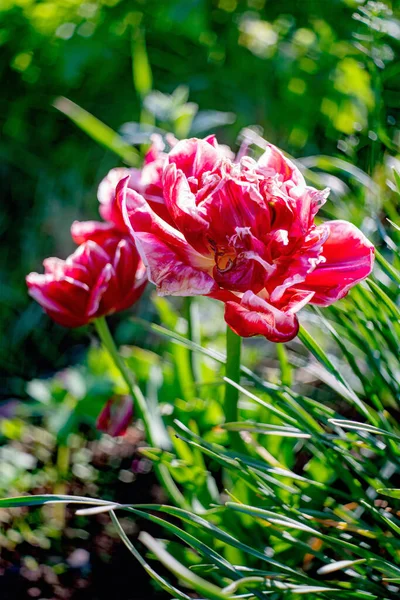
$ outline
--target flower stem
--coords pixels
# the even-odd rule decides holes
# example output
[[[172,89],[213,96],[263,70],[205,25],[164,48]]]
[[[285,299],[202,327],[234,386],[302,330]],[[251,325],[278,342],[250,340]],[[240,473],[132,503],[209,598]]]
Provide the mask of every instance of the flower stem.
[[[196,307],[193,301],[193,298],[188,296],[183,299],[183,307],[184,315],[186,319],[188,328],[187,331],[187,337],[190,342],[201,343],[200,338],[200,334],[198,324],[198,317]],[[199,381],[200,377],[196,354],[192,349],[188,349],[189,355],[191,374],[194,382]]]
[[[66,494],[67,488],[66,483],[68,475],[70,464],[71,451],[66,442],[59,445],[57,451],[57,480],[54,487],[54,495],[62,495]],[[53,513],[60,532],[64,531],[66,520],[66,504],[56,504],[53,508]]]
[[[120,355],[118,351],[110,331],[105,317],[100,317],[94,321],[98,334],[103,345],[106,349],[120,372],[128,388],[130,394],[134,402],[135,410],[137,414],[143,423],[147,440],[151,446],[156,446],[155,441],[150,413],[145,399],[130,370],[128,370],[123,359]],[[155,471],[161,483],[175,504],[183,508],[190,508],[172,478],[166,466],[161,464],[155,464]]]
[[[240,372],[241,350],[242,338],[235,333],[227,325],[226,336],[226,377],[236,383],[240,383]],[[226,381],[225,389],[224,406],[224,410],[226,422],[235,422],[239,420],[238,408],[239,390]],[[241,443],[240,433],[230,431],[229,438],[234,448],[240,449]]]
[[[285,346],[281,343],[276,343],[276,348],[277,356],[280,364],[281,376],[281,381],[283,386],[291,387],[292,383],[292,373],[291,366],[289,362],[287,352]]]

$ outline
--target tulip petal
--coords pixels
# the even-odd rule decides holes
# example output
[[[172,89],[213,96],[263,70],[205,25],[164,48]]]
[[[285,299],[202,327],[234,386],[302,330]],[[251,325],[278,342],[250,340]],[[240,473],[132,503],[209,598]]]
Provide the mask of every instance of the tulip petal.
[[[281,300],[286,291],[294,287],[303,287],[303,282],[306,280],[307,274],[313,272],[320,263],[324,261],[323,254],[323,245],[329,236],[329,230],[324,224],[311,230],[307,236],[303,239],[301,248],[294,253],[286,256],[281,251],[281,258],[276,259],[276,270],[266,282],[266,287],[270,294],[270,299],[273,304],[281,304]],[[274,247],[273,241],[271,239],[270,248]],[[276,247],[280,247],[277,243]]]
[[[178,142],[170,152],[168,158],[170,164],[175,164],[177,169],[182,171],[186,177],[193,177],[197,178],[207,171],[213,171],[221,163],[222,154],[220,150],[214,145],[216,141],[211,138],[208,140],[193,138]]]
[[[51,275],[44,275],[36,273],[30,273],[26,278],[26,282],[28,287],[29,295],[38,302],[49,315],[58,323],[64,326],[71,327],[78,327],[87,322],[86,315],[86,308],[89,295],[88,288],[78,282],[66,277],[56,279]]]
[[[310,292],[303,290],[290,290],[288,294],[288,298],[284,297],[283,302],[284,310],[286,314],[295,314],[300,310],[306,305],[311,302],[315,292]]]
[[[305,282],[297,287],[315,292],[311,303],[326,306],[344,297],[353,286],[368,276],[372,270],[374,258],[374,247],[359,229],[347,221],[336,220],[327,222],[323,225],[329,229],[329,236],[323,245],[322,254],[326,261],[321,263],[312,272],[307,275]]]
[[[99,310],[100,304],[103,300],[103,296],[107,293],[110,297],[111,303],[115,298],[116,294],[114,278],[115,278],[115,273],[111,264],[107,263],[102,270],[94,286],[92,287],[87,309],[87,314],[89,318],[93,317],[96,313],[102,314]],[[114,284],[110,286],[110,283]]]
[[[140,179],[140,170],[138,169],[122,167],[116,167],[118,168],[111,169],[100,183],[98,189],[97,196],[101,206],[108,207],[113,200],[114,200],[116,187],[120,180],[126,177],[129,177],[129,183],[133,188],[136,182],[137,184]]]
[[[210,258],[203,256],[190,246],[181,232],[165,221],[152,210],[145,198],[136,192],[127,188],[127,182],[124,180],[117,185],[117,194],[120,195],[125,222],[136,242],[140,233],[148,233],[157,238],[167,247],[171,248],[174,254],[176,254],[178,259],[184,263],[203,270],[208,270],[212,264]],[[147,265],[143,250],[138,249],[141,254],[143,262]]]
[[[161,156],[163,155],[163,150],[166,148],[161,135],[154,132],[150,137],[151,141],[150,147],[145,154],[144,163],[147,164],[151,163],[155,161]]]
[[[182,261],[177,253],[163,241],[151,233],[136,232],[135,237],[138,250],[148,270],[148,279],[157,286],[157,290],[160,295],[171,295],[184,296],[205,295],[210,293],[217,289],[218,287],[214,280],[208,273],[194,267]]]
[[[197,208],[195,195],[191,191],[187,180],[182,171],[177,171],[175,164],[169,164],[164,173],[164,197],[167,208],[179,230],[191,238],[193,234],[197,235],[200,232],[205,232],[209,226],[207,221],[202,217]]]
[[[80,245],[75,252],[65,260],[51,257],[44,260],[45,274],[30,273],[26,279],[29,293],[57,323],[69,327],[79,327],[98,317],[128,308],[138,299],[146,284],[145,267],[140,259],[133,240],[111,225],[110,233],[101,240],[101,244],[89,239]],[[74,235],[86,238],[96,237],[103,238],[104,232],[100,222],[74,223]]]
[[[295,186],[290,191],[290,198],[289,202],[296,217],[290,229],[290,234],[293,236],[298,236],[305,235],[314,222],[314,218],[318,211],[326,202],[330,192],[329,188],[319,190],[309,187]]]
[[[147,282],[146,268],[139,256],[135,246],[130,240],[122,239],[116,248],[113,265],[115,273],[115,280],[117,288],[117,296],[120,300],[115,310],[124,310],[133,305],[143,292]]]
[[[141,268],[141,261],[132,240],[122,239],[119,242],[116,248],[113,262],[113,266],[117,279],[125,279],[125,281],[130,287],[132,279],[127,277],[127,274],[134,274],[136,278],[141,276],[144,270]],[[140,273],[137,272],[139,266]]]
[[[91,289],[97,279],[98,275],[109,261],[109,256],[104,247],[90,240],[76,248],[74,253],[67,258],[65,262],[65,275],[66,275],[85,284]]]
[[[208,235],[216,243],[225,243],[235,234],[238,229],[250,228],[253,235],[259,237],[270,229],[270,211],[256,187],[245,181],[226,176],[199,206],[202,214],[211,225],[208,231]]]
[[[107,241],[111,235],[117,235],[121,236],[120,230],[112,223],[107,222],[89,221],[79,222],[81,221],[74,221],[71,226],[71,234],[72,238],[76,244],[81,244],[89,240],[93,241],[100,245]]]
[[[271,144],[267,144],[265,151],[259,159],[257,164],[259,169],[264,173],[266,177],[273,177],[277,175],[281,182],[285,182],[289,181],[295,185],[306,185],[303,176],[295,164],[284,156],[282,152],[275,146]]]
[[[117,190],[117,196],[122,208],[125,223],[133,236],[135,237],[136,232],[148,232],[158,236],[169,244],[178,248],[186,245],[184,236],[172,226],[166,222],[155,213],[143,196],[135,191],[128,188],[128,181],[126,177],[118,183]]]
[[[104,220],[115,224],[123,232],[126,228],[122,216],[121,209],[116,198],[116,187],[119,181],[124,178],[128,178],[128,185],[133,188],[137,189],[140,184],[141,171],[138,169],[122,167],[118,167],[109,171],[106,177],[100,183],[97,194],[100,205],[99,210],[101,216]]]
[[[294,338],[298,334],[299,324],[297,318],[293,313],[287,313],[270,304],[265,300],[248,290],[242,297],[240,302],[230,301],[226,302],[225,307],[225,320],[234,332],[243,337],[250,337],[256,335],[264,335],[269,341],[276,342],[286,342]]]

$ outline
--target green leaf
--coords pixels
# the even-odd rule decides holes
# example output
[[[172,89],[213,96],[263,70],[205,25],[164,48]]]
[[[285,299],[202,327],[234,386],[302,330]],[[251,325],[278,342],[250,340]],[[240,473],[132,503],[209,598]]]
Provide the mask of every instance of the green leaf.
[[[70,100],[64,97],[57,97],[53,103],[54,107],[67,116],[81,129],[91,137],[91,138],[119,156],[126,164],[136,167],[140,165],[141,161],[139,153],[125,142],[123,138],[102,122],[91,114]]]
[[[379,298],[382,302],[385,307],[389,310],[394,318],[398,321],[400,321],[400,310],[379,285],[375,283],[372,279],[367,279],[367,283]]]
[[[392,498],[399,499],[400,499],[400,489],[392,488],[380,488],[376,490],[378,494],[384,495]]]
[[[236,503],[228,502],[226,506],[236,511],[244,513],[264,520],[276,526],[308,533],[321,539],[327,544],[331,546],[336,546],[349,551],[363,558],[380,558],[370,551],[360,546],[324,533],[310,526],[306,523],[279,513],[268,510]]]
[[[392,438],[400,441],[400,436],[390,432],[368,424],[364,423],[359,423],[354,421],[342,419],[328,419],[333,425],[341,427],[345,429],[349,429],[358,431],[362,431],[376,435],[380,435]]]
[[[332,562],[318,569],[317,574],[320,575],[325,575],[330,574],[339,570],[348,569],[346,568],[352,567],[356,565],[365,563],[367,559],[359,559],[357,560],[343,560]]]
[[[83,504],[104,505],[106,506],[112,504],[110,501],[101,500],[87,497],[66,495],[50,495],[45,495],[25,496],[6,498],[0,499],[0,508],[9,508],[31,506],[60,503],[66,504],[70,503],[75,504]]]
[[[134,30],[132,37],[132,60],[133,80],[136,91],[141,98],[143,98],[152,90],[153,82],[152,73],[147,54],[145,38],[143,30],[137,27]]]
[[[168,582],[153,569],[140,554],[127,536],[114,512],[111,509],[110,514],[113,523],[121,539],[128,549],[138,561],[152,579],[163,589],[174,596],[182,600],[192,600],[189,596],[183,593]]]
[[[208,600],[226,600],[233,596],[224,594],[222,590],[213,584],[195,574],[178,561],[165,549],[161,543],[157,541],[147,533],[142,531],[139,535],[139,539],[157,558],[167,569],[197,592],[204,595]]]
[[[205,110],[197,112],[199,113],[194,117],[190,131],[191,135],[197,136],[199,133],[203,133],[209,131],[214,131],[218,127],[233,124],[236,120],[236,116],[234,113],[211,110]]]
[[[212,359],[221,364],[226,364],[226,357],[223,353],[201,346],[179,334],[162,326],[148,322],[143,319],[132,317],[131,320],[145,329],[168,339],[173,342],[200,353]],[[240,367],[241,373],[245,375],[261,388],[271,393],[280,391],[280,387],[265,381],[260,377],[242,364]]]
[[[196,525],[213,537],[228,545],[236,548],[243,552],[261,560],[267,563],[281,571],[292,574],[301,578],[305,576],[289,566],[282,563],[268,556],[255,548],[244,543],[201,516],[179,508],[162,505],[153,506],[151,505],[143,505],[144,508],[160,511],[179,518],[188,523]]]
[[[342,387],[342,388],[339,392],[347,398],[352,404],[356,405],[365,418],[375,423],[375,420],[370,410],[352,389],[350,385],[346,381],[341,374],[328,357],[322,348],[301,325],[298,336],[305,346],[326,369],[330,373],[331,373]]]
[[[260,423],[252,423],[248,421],[244,422],[235,422],[222,424],[221,427],[230,431],[245,431],[255,433],[260,433],[264,435],[274,435],[282,437],[287,437],[301,439],[301,438],[306,439],[311,438],[311,435],[296,429],[282,426],[264,424]]]
[[[198,105],[194,103],[190,102],[176,108],[174,112],[173,124],[174,132],[178,139],[186,138],[189,134],[190,128],[191,130],[193,120],[198,110]]]
[[[394,167],[393,170],[393,174],[396,184],[399,195],[400,193],[400,174]]]
[[[382,255],[376,248],[375,250],[375,256],[377,261],[382,268],[385,273],[395,282],[400,285],[400,274]]]
[[[380,191],[378,186],[372,178],[364,171],[355,165],[340,158],[322,155],[315,155],[306,157],[299,160],[300,163],[308,168],[313,168],[317,167],[323,171],[338,170],[346,173],[356,180],[363,187],[365,187],[373,192],[377,196]]]

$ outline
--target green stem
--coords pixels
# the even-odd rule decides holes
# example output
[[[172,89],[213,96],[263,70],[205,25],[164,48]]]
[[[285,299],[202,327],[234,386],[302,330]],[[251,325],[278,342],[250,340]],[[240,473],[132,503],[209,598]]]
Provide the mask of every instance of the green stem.
[[[54,487],[54,495],[62,495],[66,493],[67,489],[66,482],[70,465],[70,458],[71,454],[69,446],[61,443],[58,447],[57,452],[57,480]],[[54,506],[54,517],[57,522],[60,533],[64,530],[66,521],[66,504],[59,504]]]
[[[200,335],[197,316],[195,311],[196,307],[193,302],[193,297],[185,297],[183,300],[183,307],[184,313],[187,323],[187,337],[189,341],[200,344]],[[200,377],[196,356],[196,353],[192,349],[188,349],[189,355],[191,374],[194,382],[199,381]]]
[[[98,334],[103,345],[110,355],[125,381],[135,406],[135,411],[143,423],[147,440],[151,446],[156,446],[153,431],[151,417],[146,401],[139,387],[133,379],[133,374],[127,368],[123,360],[118,351],[104,316],[94,320]],[[186,509],[190,508],[172,478],[168,470],[164,464],[155,465],[155,471],[161,483],[169,495],[176,505]]]
[[[236,383],[240,384],[240,372],[241,350],[242,338],[235,333],[227,325],[226,336],[226,377]],[[238,406],[239,394],[239,390],[226,381],[225,389],[224,406],[224,410],[226,422],[235,422],[239,420]],[[241,443],[240,433],[235,432],[229,432],[229,438],[234,448],[240,449]]]
[[[292,383],[292,372],[290,364],[288,358],[285,346],[281,343],[277,343],[276,348],[277,356],[280,364],[281,374],[281,381],[283,386],[291,387]]]

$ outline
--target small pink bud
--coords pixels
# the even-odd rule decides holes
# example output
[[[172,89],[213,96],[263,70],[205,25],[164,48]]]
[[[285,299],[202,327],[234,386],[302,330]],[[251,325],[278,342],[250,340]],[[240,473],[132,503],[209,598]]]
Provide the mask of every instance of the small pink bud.
[[[97,429],[114,437],[121,436],[125,434],[133,416],[133,403],[130,396],[120,396],[116,397],[113,397],[107,401],[99,415],[96,424]]]

